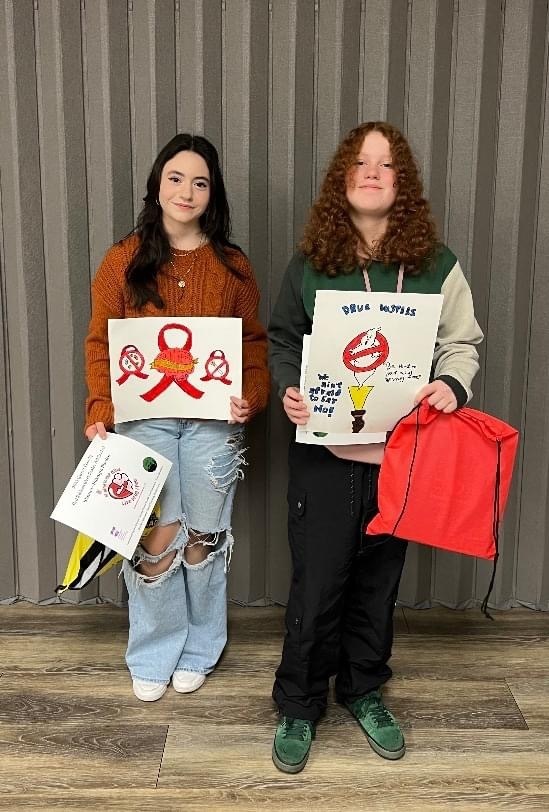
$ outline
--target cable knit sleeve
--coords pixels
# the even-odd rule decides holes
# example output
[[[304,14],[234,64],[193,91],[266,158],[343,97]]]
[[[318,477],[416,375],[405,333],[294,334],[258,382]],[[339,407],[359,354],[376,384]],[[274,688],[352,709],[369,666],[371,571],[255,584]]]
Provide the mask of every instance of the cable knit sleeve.
[[[258,307],[260,296],[258,287],[252,270],[247,260],[242,256],[242,262],[245,272],[245,277],[239,281],[240,289],[238,293],[234,316],[242,318],[242,328],[243,350],[242,356],[243,370],[243,388],[242,397],[248,401],[252,416],[266,407],[269,395],[270,385],[270,379],[267,360],[267,342],[266,331],[259,320],[258,313]]]
[[[127,258],[121,246],[115,245],[107,253],[97,272],[92,284],[91,295],[92,310],[88,333],[85,343],[85,360],[88,395],[86,403],[86,427],[97,422],[103,422],[108,430],[114,426],[114,412],[111,398],[108,335],[108,319],[124,318],[125,310],[123,289],[125,268],[127,264]]]

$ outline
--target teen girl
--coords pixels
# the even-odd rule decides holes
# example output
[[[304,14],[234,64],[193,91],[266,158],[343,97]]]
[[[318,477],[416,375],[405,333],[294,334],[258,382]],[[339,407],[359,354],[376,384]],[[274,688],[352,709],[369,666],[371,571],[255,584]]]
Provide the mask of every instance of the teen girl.
[[[335,693],[357,720],[374,750],[387,759],[403,757],[406,747],[400,727],[383,702],[379,687],[392,676],[388,663],[391,654],[394,608],[406,551],[406,541],[388,537],[362,537],[361,527],[375,514],[379,465],[367,460],[367,445],[336,456],[326,447],[291,443],[289,454],[288,521],[293,570],[286,620],[286,638],[272,694],[282,714],[273,745],[273,761],[282,771],[296,773],[306,765],[317,722],[326,708],[329,676],[336,674]],[[309,219],[299,253],[290,261],[270,323],[271,365],[287,417],[296,425],[306,425],[310,408],[299,391],[303,334],[311,332],[316,290],[362,290],[445,294],[433,361],[433,381],[417,392],[417,402],[426,397],[433,407],[448,413],[469,401],[471,382],[479,367],[476,346],[483,338],[475,319],[470,291],[455,255],[439,243],[409,145],[399,130],[384,122],[366,122],[350,132],[336,151]]]
[[[111,429],[138,440],[170,459],[174,463],[160,497],[160,522],[138,547],[132,561],[124,561],[123,572],[128,592],[130,625],[126,661],[132,677],[134,694],[144,702],[160,699],[171,679],[174,690],[184,693],[198,689],[215,666],[227,640],[226,563],[232,549],[231,516],[237,481],[243,477],[243,425],[266,405],[269,389],[265,332],[258,320],[259,291],[248,259],[230,240],[230,216],[217,154],[213,145],[203,137],[180,133],[162,149],[154,163],[147,182],[147,193],[134,232],[108,250],[92,284],[92,314],[86,345],[86,365],[88,389],[86,429],[88,440]],[[168,419],[148,419],[114,425],[109,376],[108,320],[142,316],[218,316],[242,318],[243,342],[243,398],[231,397],[231,421],[181,419],[176,415]]]

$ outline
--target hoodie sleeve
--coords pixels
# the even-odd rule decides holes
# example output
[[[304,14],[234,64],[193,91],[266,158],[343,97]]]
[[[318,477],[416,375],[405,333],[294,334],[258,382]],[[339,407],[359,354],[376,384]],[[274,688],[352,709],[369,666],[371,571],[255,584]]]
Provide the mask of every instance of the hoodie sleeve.
[[[443,380],[453,389],[460,407],[472,398],[471,384],[479,369],[478,356],[476,346],[482,342],[484,336],[475,318],[473,303],[470,288],[457,260],[444,282],[441,289],[444,298],[433,360],[434,370],[434,377]]]

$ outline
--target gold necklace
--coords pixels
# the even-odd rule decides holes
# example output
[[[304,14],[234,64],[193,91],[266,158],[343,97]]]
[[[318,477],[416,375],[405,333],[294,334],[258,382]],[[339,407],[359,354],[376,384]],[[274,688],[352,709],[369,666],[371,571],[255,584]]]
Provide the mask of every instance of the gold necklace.
[[[183,272],[183,278],[178,272],[176,267],[171,258],[168,260],[174,272],[175,276],[179,278],[178,287],[182,289],[187,285],[184,277],[188,277],[196,262],[198,252],[203,243],[203,236],[202,234],[199,244],[195,249],[185,250],[180,249],[180,250],[172,248],[173,257],[182,257],[194,254],[190,264]]]

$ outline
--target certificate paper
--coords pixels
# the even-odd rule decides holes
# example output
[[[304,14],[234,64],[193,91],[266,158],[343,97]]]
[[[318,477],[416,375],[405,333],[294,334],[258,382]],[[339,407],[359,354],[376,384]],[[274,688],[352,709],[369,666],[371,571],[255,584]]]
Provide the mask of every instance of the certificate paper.
[[[124,436],[108,433],[106,441],[95,437],[88,447],[52,513],[51,518],[91,537],[127,558],[132,556],[172,465],[169,460],[142,444]]]

